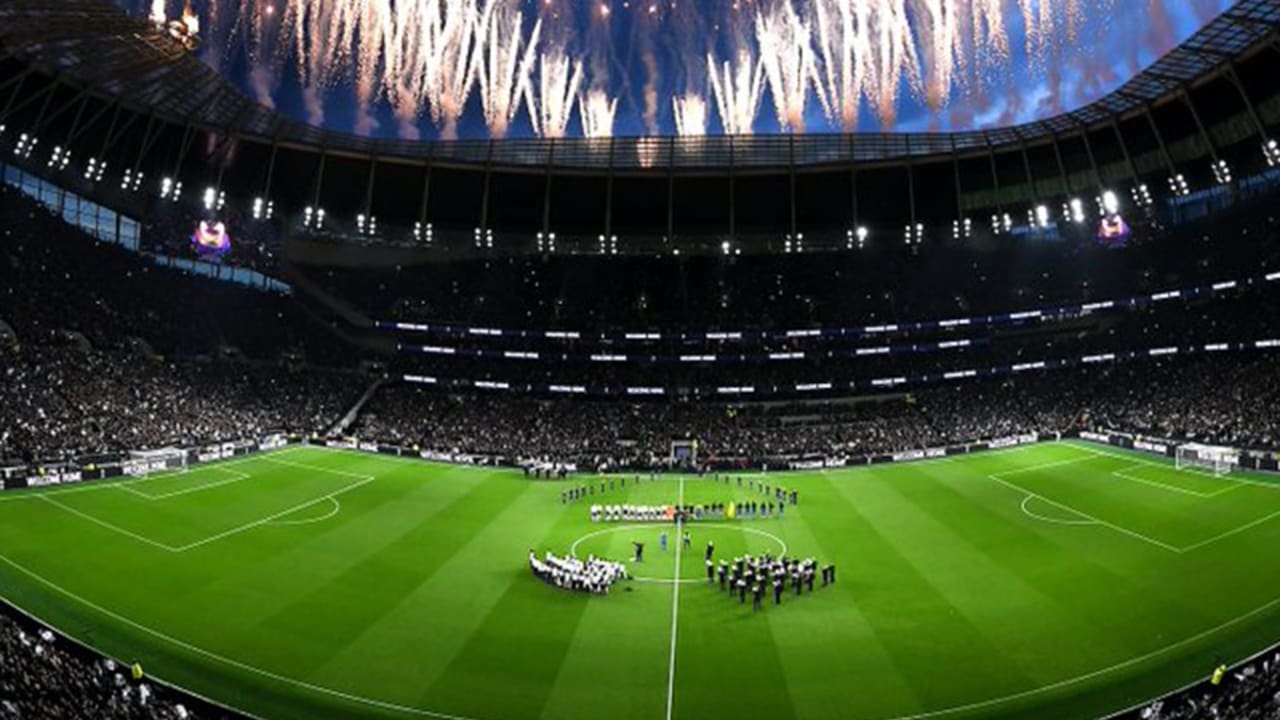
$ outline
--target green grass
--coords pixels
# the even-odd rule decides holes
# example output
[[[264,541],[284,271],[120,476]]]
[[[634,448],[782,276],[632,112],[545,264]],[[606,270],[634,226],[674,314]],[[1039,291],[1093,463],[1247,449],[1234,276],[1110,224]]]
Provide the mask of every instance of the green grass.
[[[665,554],[658,547],[659,526],[624,529],[589,522],[588,501],[563,505],[559,493],[571,483],[531,481],[514,471],[455,467],[315,448],[295,448],[152,479],[0,494],[0,595],[109,655],[140,662],[153,675],[258,715],[274,718],[447,717],[504,720],[608,718],[643,720],[741,718],[880,720],[892,718],[1088,718],[1125,707],[1204,677],[1218,660],[1239,659],[1280,639],[1280,580],[1273,555],[1280,542],[1280,487],[1261,475],[1218,478],[1175,470],[1162,460],[1078,443],[1056,443],[946,460],[768,477],[802,494],[785,518],[692,525],[693,547],[676,568],[674,541]],[[779,548],[838,564],[839,583],[754,613],[703,582],[702,549],[710,539],[721,556]],[[649,580],[618,585],[607,598],[561,592],[534,579],[526,568],[527,550],[564,552],[580,538],[579,550],[625,560],[635,539],[645,540],[648,561],[633,571]],[[629,483],[602,496],[608,502],[738,501],[759,496],[701,478],[671,478]]]

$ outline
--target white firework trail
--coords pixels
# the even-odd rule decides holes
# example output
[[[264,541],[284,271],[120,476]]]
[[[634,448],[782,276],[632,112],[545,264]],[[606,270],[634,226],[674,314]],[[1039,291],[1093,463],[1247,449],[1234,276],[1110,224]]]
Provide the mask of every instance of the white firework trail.
[[[396,4],[389,48],[386,52],[384,91],[398,124],[400,136],[407,139],[418,139],[420,135],[416,122],[423,112],[428,91],[427,82],[430,71],[430,60],[439,37],[436,31],[440,23],[432,21],[440,16],[440,0],[402,0]]]
[[[357,52],[355,56],[355,74],[356,118],[354,130],[357,134],[369,134],[376,130],[379,124],[374,114],[375,104],[383,85],[384,67],[396,62],[389,54],[395,49],[392,43],[394,35],[392,8],[383,0],[361,0],[357,9]]]
[[[821,86],[818,81],[816,58],[812,45],[810,29],[802,20],[789,0],[776,0],[770,10],[756,14],[756,38],[765,74],[773,101],[779,124],[784,132],[802,132],[805,124],[804,114],[811,84],[821,95]]]
[[[618,102],[617,98],[611,98],[604,90],[594,89],[582,95],[579,99],[579,114],[582,122],[584,135],[589,138],[605,138],[612,137]]]
[[[849,0],[813,0],[812,13],[816,35],[816,48],[821,64],[818,80],[823,91],[819,95],[827,119],[847,131],[856,129],[860,113],[861,100],[865,91],[872,52],[870,33],[870,15],[872,7],[869,3]]]
[[[535,22],[532,32],[526,38],[523,27],[523,13],[507,0],[488,0],[482,13],[477,38],[480,47],[477,64],[477,77],[483,114],[490,136],[494,138],[504,138],[520,108],[521,98],[531,94],[529,87],[533,67],[537,59],[537,49],[542,21]]]
[[[764,86],[763,71],[760,63],[746,48],[740,48],[734,61],[725,61],[718,68],[714,56],[709,53],[707,59],[712,94],[721,122],[724,133],[731,135],[751,134],[760,107]]]
[[[964,48],[958,33],[959,15],[959,4],[953,0],[917,0],[920,11],[919,33],[922,37],[926,71],[924,81],[925,101],[934,112],[940,109],[948,102],[955,80],[955,72],[958,58],[963,56]]]
[[[702,95],[695,93],[688,93],[673,98],[673,109],[677,134],[686,137],[706,135],[708,116],[708,109],[706,101]]]
[[[565,136],[583,79],[583,61],[572,58],[562,47],[551,53],[540,56],[536,99],[532,91],[527,99],[534,122],[535,132],[543,137],[560,138]]]
[[[872,36],[873,53],[869,64],[873,71],[868,97],[883,127],[891,127],[895,124],[899,98],[904,80],[914,87],[919,86],[919,63],[911,23],[904,4],[897,0],[866,0],[874,4]]]
[[[1010,50],[1008,34],[1005,25],[1004,0],[971,0],[972,44],[980,56],[986,56],[985,51],[990,51],[991,59],[1008,60]]]
[[[379,104],[389,107],[404,137],[418,137],[417,120],[427,114],[445,138],[454,137],[471,95],[479,86],[484,119],[491,132],[504,135],[527,102],[536,131],[553,137],[565,132],[576,104],[586,133],[601,136],[612,133],[619,95],[630,96],[630,73],[644,80],[635,102],[649,132],[657,132],[658,108],[671,101],[684,127],[696,127],[698,103],[718,113],[727,132],[751,132],[767,87],[780,125],[789,132],[803,130],[807,103],[816,98],[831,126],[857,129],[864,100],[887,128],[894,125],[901,92],[914,92],[936,112],[972,84],[980,94],[1009,75],[994,72],[1011,64],[1010,36],[1025,37],[1025,62],[1037,73],[1054,75],[1069,42],[1085,33],[1090,17],[1107,17],[1117,0],[715,0],[647,0],[629,5],[618,0],[581,0],[586,11],[557,0],[536,3],[545,22],[526,30],[520,8],[534,0],[200,0],[207,63],[229,66],[241,51],[248,61],[250,90],[259,101],[270,105],[290,64],[296,72],[310,122],[322,124],[325,100],[339,88],[355,93],[359,129],[372,131]],[[168,20],[180,0],[128,0],[149,17]],[[616,40],[611,18],[630,7],[631,40]],[[609,84],[616,65],[620,88]]]
[[[457,138],[457,125],[476,82],[479,54],[481,50],[482,34],[479,14],[469,0],[443,0],[440,14],[429,19],[436,25],[430,32],[436,33],[437,40],[427,62],[426,82],[428,106],[432,119],[441,129],[441,138],[452,139]]]

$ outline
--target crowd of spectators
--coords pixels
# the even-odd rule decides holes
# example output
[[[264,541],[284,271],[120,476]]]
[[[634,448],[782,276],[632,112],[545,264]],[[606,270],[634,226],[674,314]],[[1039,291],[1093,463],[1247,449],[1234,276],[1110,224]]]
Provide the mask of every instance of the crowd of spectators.
[[[1193,689],[1158,700],[1126,716],[1121,720],[1280,720],[1280,651],[1273,651],[1241,665],[1231,672],[1224,674],[1223,682],[1217,686],[1207,683]]]
[[[1280,371],[1280,358],[1264,353],[1207,355],[1191,358],[1161,358],[928,387],[909,392],[849,401],[732,405],[704,402],[661,402],[583,401],[456,395],[399,384],[385,385],[364,408],[351,432],[361,437],[455,453],[570,462],[593,468],[603,465],[651,466],[667,460],[673,440],[697,439],[700,457],[760,461],[801,457],[846,457],[899,451],[1030,432],[1105,427],[1151,435],[1263,449],[1280,448],[1280,389],[1273,381]]]
[[[347,411],[368,382],[351,374],[255,365],[244,362],[167,361],[128,351],[103,352],[80,347],[48,347],[0,351],[0,459],[38,462],[172,446],[192,446],[215,441],[257,437],[269,432],[323,433]]]
[[[167,688],[133,676],[132,669],[68,643],[49,630],[15,622],[0,611],[0,720],[54,719],[77,720],[87,718],[118,720],[195,720],[202,718],[231,716],[218,711],[209,712],[200,701],[193,701]]]

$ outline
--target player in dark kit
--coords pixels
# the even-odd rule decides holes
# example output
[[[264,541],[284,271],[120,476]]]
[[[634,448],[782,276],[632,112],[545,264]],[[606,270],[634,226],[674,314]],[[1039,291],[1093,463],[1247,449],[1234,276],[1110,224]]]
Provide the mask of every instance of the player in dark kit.
[[[643,562],[643,558],[644,544],[641,542],[633,541],[635,555],[634,556],[634,561],[638,563]]]
[[[715,566],[713,562],[708,558],[705,563],[706,567],[706,571],[707,577],[709,583],[714,584],[715,580]]]
[[[705,558],[707,561],[711,561],[714,553],[714,544],[712,541],[708,541],[705,553]]]
[[[753,611],[757,612],[761,609],[763,596],[764,596],[764,587],[758,582],[752,586],[753,598]]]
[[[773,588],[775,601],[775,605],[780,605],[784,589],[784,584],[780,576],[776,576],[773,582]]]

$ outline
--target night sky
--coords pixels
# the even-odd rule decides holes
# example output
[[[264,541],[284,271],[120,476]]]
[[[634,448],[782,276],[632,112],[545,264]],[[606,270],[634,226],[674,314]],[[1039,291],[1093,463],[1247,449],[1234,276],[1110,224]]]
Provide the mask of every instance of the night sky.
[[[524,40],[539,26],[538,44],[526,55],[522,46],[510,50],[514,76],[528,78],[531,95],[545,92],[540,66],[548,54],[582,62],[577,86],[561,82],[560,92],[573,99],[590,90],[617,101],[613,135],[671,135],[678,131],[672,98],[689,94],[706,104],[706,133],[725,132],[707,67],[742,56],[757,78],[758,110],[748,117],[752,133],[837,132],[845,128],[833,93],[826,112],[818,97],[825,75],[814,3],[898,7],[915,55],[896,84],[879,78],[866,82],[858,103],[856,129],[863,131],[971,130],[1034,120],[1079,107],[1112,91],[1232,5],[1232,0],[686,0],[682,5],[666,0],[505,0],[521,14]],[[429,99],[403,101],[398,113],[386,87],[406,72],[393,67],[385,46],[416,54],[414,22],[399,19],[409,2],[425,8],[431,2],[481,4],[486,0],[193,0],[202,25],[201,59],[230,77],[247,94],[299,120],[341,131],[391,138],[442,137],[441,123],[432,120]],[[759,58],[780,55],[765,51],[759,18],[795,16],[809,39],[791,37],[781,57],[804,59],[808,49],[813,75],[793,73],[809,86],[800,100],[776,110],[772,80]],[[494,134],[476,81],[457,118],[457,137],[534,137],[537,132],[517,83],[494,96],[519,102],[505,130]],[[927,11],[949,5],[963,18],[943,64],[951,66],[952,82],[942,82]],[[967,23],[978,3],[1002,16],[1003,32],[975,31]],[[581,107],[573,103],[563,134],[583,135]],[[134,14],[145,16],[157,0],[117,0]],[[861,45],[860,56],[884,57],[878,35]],[[889,61],[867,72],[891,78]],[[183,0],[169,0],[166,12],[179,14]],[[489,35],[507,42],[517,34],[500,30]],[[786,74],[785,59],[774,68]]]

